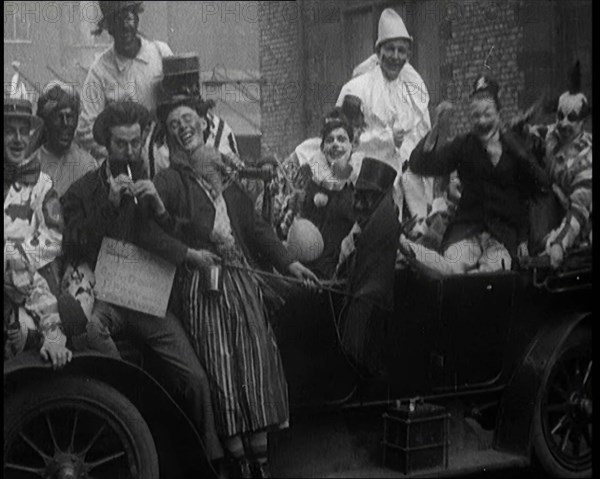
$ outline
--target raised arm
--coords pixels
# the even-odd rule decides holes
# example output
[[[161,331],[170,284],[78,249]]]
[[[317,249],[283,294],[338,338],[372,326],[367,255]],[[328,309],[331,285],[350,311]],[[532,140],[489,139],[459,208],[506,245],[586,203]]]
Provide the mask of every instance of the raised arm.
[[[446,133],[448,129],[448,123],[453,107],[451,103],[444,101],[436,109],[436,120],[433,126],[427,135],[420,141],[411,154],[409,163],[410,169],[414,173],[426,176],[437,176],[446,175],[456,170],[459,163],[462,157],[462,145],[464,140],[459,137],[450,143],[443,146],[439,146],[440,140]]]

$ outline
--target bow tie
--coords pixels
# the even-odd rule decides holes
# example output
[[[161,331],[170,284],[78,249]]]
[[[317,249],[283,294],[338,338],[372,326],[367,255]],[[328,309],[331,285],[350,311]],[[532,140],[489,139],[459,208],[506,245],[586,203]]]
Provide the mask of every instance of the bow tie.
[[[36,158],[24,164],[17,165],[7,164],[5,161],[4,168],[4,182],[5,186],[12,185],[16,183],[19,183],[27,185],[33,185],[37,183],[41,170],[41,164]]]

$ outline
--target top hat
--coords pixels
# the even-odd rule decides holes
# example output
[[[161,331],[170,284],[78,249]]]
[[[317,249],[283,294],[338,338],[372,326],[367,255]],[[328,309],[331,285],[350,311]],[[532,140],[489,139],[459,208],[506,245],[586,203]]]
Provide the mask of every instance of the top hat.
[[[98,1],[102,15],[102,17],[99,22],[102,23],[106,20],[106,18],[120,11],[132,6],[136,7],[140,7],[143,3],[143,1]]]
[[[4,119],[15,118],[25,119],[29,121],[32,129],[37,129],[43,125],[42,119],[33,115],[33,108],[32,104],[29,100],[12,98],[4,98]]]
[[[397,174],[395,169],[388,164],[371,157],[365,157],[362,162],[362,166],[355,185],[356,190],[365,190],[383,193],[392,187]]]
[[[200,94],[200,72],[198,55],[194,53],[187,53],[163,58],[162,62],[163,72],[163,78],[160,85],[158,94],[159,98],[158,102],[157,115],[158,119],[163,121],[168,113],[175,107],[179,105],[187,105],[197,110],[199,114],[204,115],[209,106],[207,102],[202,102]]]
[[[386,8],[382,13],[379,20],[378,29],[378,37],[375,46],[377,48],[383,43],[389,40],[398,39],[405,39],[412,42],[413,38],[409,35],[403,20],[397,12],[391,8]]]

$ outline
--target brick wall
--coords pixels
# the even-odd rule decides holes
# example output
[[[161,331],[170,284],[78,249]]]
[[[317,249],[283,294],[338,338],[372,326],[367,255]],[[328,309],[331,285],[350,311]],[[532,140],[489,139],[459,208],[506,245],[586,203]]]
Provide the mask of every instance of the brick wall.
[[[259,18],[260,32],[259,41],[261,84],[261,124],[262,134],[261,147],[263,155],[273,153],[281,159],[291,153],[305,133],[302,85],[302,69],[301,65],[302,51],[300,44],[300,13],[298,3],[289,1],[271,2],[260,2]]]
[[[261,72],[264,82],[262,100],[263,150],[271,150],[282,156],[289,154],[300,141],[318,132],[322,117],[334,104],[342,84],[348,81],[351,69],[345,60],[355,53],[349,46],[349,35],[371,37],[379,17],[368,19],[384,7],[395,6],[404,12],[405,22],[416,42],[416,53],[413,60],[431,92],[432,103],[448,98],[456,104],[452,135],[463,133],[469,129],[467,109],[474,79],[485,71],[500,83],[501,116],[505,120],[532,105],[545,89],[551,98],[566,90],[568,71],[576,58],[582,61],[584,93],[591,97],[592,50],[591,45],[591,0],[410,0],[406,2],[391,2],[387,0],[350,0],[346,2],[335,0],[300,0],[296,2],[261,2],[268,13],[261,16],[260,32]],[[347,20],[355,10],[363,28],[358,28]],[[275,88],[287,84],[287,91]],[[369,46],[373,38],[365,38]],[[368,49],[360,54],[366,57]],[[552,113],[546,119],[553,121]]]
[[[442,97],[453,102],[456,106],[452,134],[462,133],[468,130],[468,98],[472,90],[473,82],[480,73],[487,73],[496,79],[500,86],[499,100],[502,106],[502,118],[509,118],[519,110],[519,97],[524,89],[524,74],[519,68],[517,61],[522,50],[523,27],[519,21],[520,1],[495,3],[489,2],[483,3],[467,1],[445,3],[444,21],[440,22],[441,56],[440,75],[442,83]]]

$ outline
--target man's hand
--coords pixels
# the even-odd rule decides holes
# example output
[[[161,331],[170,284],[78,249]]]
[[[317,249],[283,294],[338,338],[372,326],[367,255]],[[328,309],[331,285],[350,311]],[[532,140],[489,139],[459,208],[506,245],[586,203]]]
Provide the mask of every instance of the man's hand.
[[[188,248],[186,256],[186,260],[193,264],[195,266],[201,268],[207,268],[220,262],[220,257],[210,251],[203,249],[196,250],[191,248]]]
[[[561,265],[564,259],[564,251],[562,245],[555,243],[550,247],[549,254],[552,268],[556,269]]]
[[[122,195],[127,193],[131,194],[131,190],[133,183],[131,179],[125,174],[121,174],[114,178],[110,175],[108,175],[109,191],[108,198],[111,203],[115,208],[119,208],[121,200]]]
[[[450,113],[454,110],[454,105],[449,101],[445,100],[438,104],[435,110],[436,119],[435,123],[441,126],[447,126],[447,122],[450,117]]]
[[[454,105],[448,101],[443,101],[436,107],[435,114],[436,119],[433,126],[428,134],[424,144],[424,152],[430,152],[436,144],[438,138],[440,137],[445,138],[447,135],[451,113],[454,109]]]
[[[155,187],[154,183],[148,179],[139,180],[132,184],[130,189],[132,194],[136,197],[142,198],[146,196],[150,198],[152,207],[155,214],[158,216],[164,213],[166,210],[163,202]]]
[[[529,253],[527,243],[527,241],[522,241],[518,246],[517,250],[517,254],[518,258],[524,258],[529,257]]]
[[[288,270],[291,275],[300,280],[302,280],[305,286],[311,289],[318,289],[320,285],[319,279],[317,277],[312,271],[299,262],[295,261],[288,266]]]
[[[64,367],[72,358],[72,352],[64,345],[65,341],[58,341],[45,339],[40,352],[42,358],[47,361],[51,361],[54,370]]]

